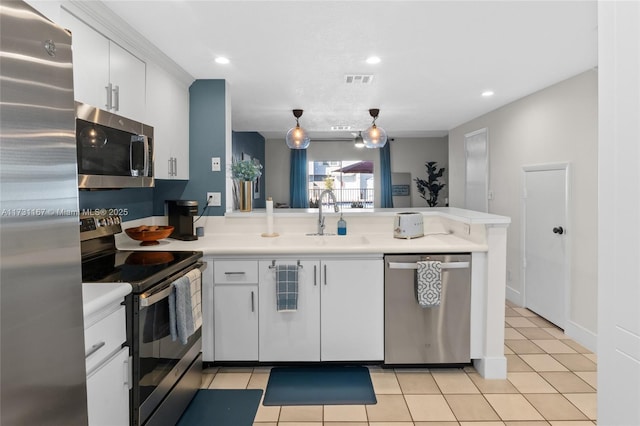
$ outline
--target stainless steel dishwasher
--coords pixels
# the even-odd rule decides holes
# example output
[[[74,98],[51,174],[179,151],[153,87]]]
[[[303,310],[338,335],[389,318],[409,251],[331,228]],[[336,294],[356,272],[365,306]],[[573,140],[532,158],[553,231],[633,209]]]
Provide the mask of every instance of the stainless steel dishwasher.
[[[412,254],[408,255],[385,255],[385,364],[393,365],[408,364],[461,364],[470,362],[470,310],[471,288],[471,254]],[[441,268],[442,289],[440,305],[435,307],[422,307],[418,304],[416,289],[417,261],[442,261]]]

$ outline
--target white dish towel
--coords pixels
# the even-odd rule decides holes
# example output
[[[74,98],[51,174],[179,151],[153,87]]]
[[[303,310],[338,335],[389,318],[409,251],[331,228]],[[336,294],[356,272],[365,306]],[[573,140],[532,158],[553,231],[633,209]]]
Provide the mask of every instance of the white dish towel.
[[[441,263],[440,261],[419,261],[417,265],[416,296],[420,306],[426,308],[439,306],[441,302],[442,286]]]

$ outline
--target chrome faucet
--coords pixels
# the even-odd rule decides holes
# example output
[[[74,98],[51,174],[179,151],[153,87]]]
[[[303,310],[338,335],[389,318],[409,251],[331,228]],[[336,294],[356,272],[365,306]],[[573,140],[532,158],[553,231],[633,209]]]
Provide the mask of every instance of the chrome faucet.
[[[324,235],[325,222],[325,218],[323,217],[323,213],[322,200],[325,194],[328,194],[329,198],[334,202],[334,207],[336,213],[339,209],[335,195],[330,189],[325,189],[320,195],[318,201],[319,212],[318,223],[318,228],[317,235]]]

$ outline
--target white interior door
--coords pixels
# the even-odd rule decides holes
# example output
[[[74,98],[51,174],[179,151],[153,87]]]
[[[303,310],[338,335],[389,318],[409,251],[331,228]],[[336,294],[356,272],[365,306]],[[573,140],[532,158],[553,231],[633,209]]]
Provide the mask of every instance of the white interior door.
[[[524,172],[524,272],[525,306],[551,322],[564,329],[566,314],[566,295],[568,287],[567,232],[567,205],[568,191],[567,182],[568,164],[556,166],[525,167]]]
[[[484,212],[488,212],[488,181],[489,177],[488,158],[488,133],[486,128],[465,134],[465,208],[471,210]]]

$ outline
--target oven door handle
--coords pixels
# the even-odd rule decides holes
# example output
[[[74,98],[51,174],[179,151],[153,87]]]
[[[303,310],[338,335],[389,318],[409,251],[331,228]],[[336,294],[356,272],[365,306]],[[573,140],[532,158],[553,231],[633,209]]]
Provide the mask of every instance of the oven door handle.
[[[171,283],[177,279],[176,275],[182,276],[191,271],[195,269],[200,269],[198,270],[203,271],[207,268],[207,264],[202,262],[197,262],[195,268],[191,268],[190,270],[182,272],[173,276],[166,280],[161,284],[168,283],[168,286],[161,290],[156,292],[150,293],[144,293],[140,295],[140,299],[139,304],[142,307],[148,307],[166,298],[171,294],[173,287]]]

